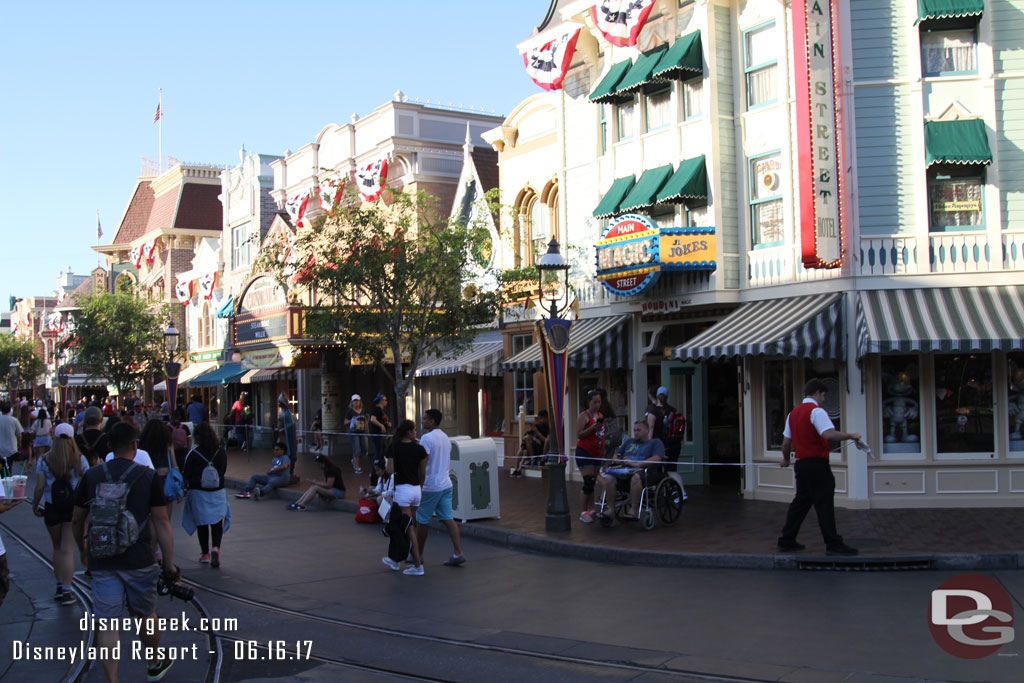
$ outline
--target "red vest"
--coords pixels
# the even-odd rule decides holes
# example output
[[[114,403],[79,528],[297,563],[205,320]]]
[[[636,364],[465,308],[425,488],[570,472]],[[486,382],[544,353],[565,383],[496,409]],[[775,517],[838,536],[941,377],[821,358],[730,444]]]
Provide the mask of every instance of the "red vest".
[[[789,414],[789,425],[794,452],[796,459],[815,458],[829,458],[829,442],[820,436],[811,421],[811,412],[818,407],[814,402],[802,403]]]

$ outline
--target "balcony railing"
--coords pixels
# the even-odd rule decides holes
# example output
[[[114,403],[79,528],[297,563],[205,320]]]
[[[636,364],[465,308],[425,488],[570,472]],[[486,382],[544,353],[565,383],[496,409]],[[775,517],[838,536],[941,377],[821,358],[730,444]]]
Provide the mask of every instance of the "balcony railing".
[[[1001,264],[1003,270],[1024,270],[1024,233],[1006,233],[1002,234],[1000,244],[993,248],[987,233],[934,234],[929,236],[926,252],[915,236],[866,238],[861,240],[860,257],[860,275],[882,275],[932,273],[959,273],[986,272]]]

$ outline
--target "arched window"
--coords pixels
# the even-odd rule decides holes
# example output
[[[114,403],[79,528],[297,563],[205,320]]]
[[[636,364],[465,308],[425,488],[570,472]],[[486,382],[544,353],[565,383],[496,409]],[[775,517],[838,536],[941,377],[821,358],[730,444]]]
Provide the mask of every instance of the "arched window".
[[[201,335],[200,343],[203,348],[208,348],[213,346],[213,321],[210,312],[209,302],[204,302],[202,310],[201,321],[200,325]]]
[[[557,233],[557,227],[554,223],[557,213],[552,207],[557,207],[557,189],[552,193],[546,189],[543,196],[528,186],[519,195],[515,206],[514,255],[514,268],[532,266],[546,252],[547,244],[553,235]],[[549,194],[550,198],[544,199]]]

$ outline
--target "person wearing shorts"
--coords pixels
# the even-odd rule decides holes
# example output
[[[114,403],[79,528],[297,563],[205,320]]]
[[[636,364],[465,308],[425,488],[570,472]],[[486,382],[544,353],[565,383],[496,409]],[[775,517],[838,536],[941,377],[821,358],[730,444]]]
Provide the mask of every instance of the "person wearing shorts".
[[[414,564],[407,567],[403,573],[407,575],[422,576],[424,572],[422,565],[421,552],[412,520],[416,519],[417,509],[421,503],[422,493],[421,482],[423,482],[428,455],[423,446],[416,441],[416,425],[410,420],[403,420],[396,430],[394,439],[388,449],[386,463],[386,473],[394,475],[395,485],[394,502],[409,519],[410,523],[406,528]],[[385,555],[381,561],[395,571],[400,569],[399,563]]]
[[[423,433],[420,442],[426,450],[428,456],[423,489],[423,499],[417,514],[419,547],[422,554],[427,539],[428,529],[427,525],[435,513],[448,532],[453,546],[453,553],[444,564],[448,566],[459,566],[465,563],[458,526],[454,521],[452,506],[453,485],[449,475],[450,465],[451,443],[448,437],[440,428],[443,417],[441,411],[432,408],[425,411],[422,417]]]

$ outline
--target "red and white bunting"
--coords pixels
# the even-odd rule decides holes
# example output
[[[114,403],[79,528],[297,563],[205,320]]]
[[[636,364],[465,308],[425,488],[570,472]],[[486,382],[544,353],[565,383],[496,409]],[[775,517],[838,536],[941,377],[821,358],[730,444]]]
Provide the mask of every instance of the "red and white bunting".
[[[343,189],[343,185],[339,180],[333,179],[321,179],[317,189],[321,206],[324,211],[330,211],[340,198]]]
[[[148,264],[153,264],[158,241],[157,237],[152,239],[152,240],[142,245],[143,257]]]
[[[16,321],[14,321],[12,327],[12,334],[16,336],[19,330],[19,323]]]
[[[285,208],[293,224],[299,228],[303,227],[303,220],[306,209],[312,190],[307,190],[295,195],[286,202]]]
[[[524,64],[528,74],[535,83],[542,88],[549,91],[560,89],[571,62],[580,31],[580,27],[568,28],[558,35],[544,42],[529,49],[523,53]]]
[[[213,298],[215,282],[216,280],[216,272],[210,272],[199,277],[200,296],[204,299],[209,300]]]
[[[189,279],[179,279],[175,286],[175,295],[179,303],[184,305],[188,305],[192,297],[193,287],[193,281]]]
[[[130,261],[136,268],[140,268],[142,263],[143,253],[143,248],[141,244],[140,246],[132,247],[130,251]]]
[[[386,158],[382,158],[354,171],[355,181],[361,198],[365,201],[373,201],[379,197],[385,188],[388,169],[388,162]]]
[[[622,47],[636,46],[640,32],[653,8],[654,0],[599,0],[591,9],[592,16],[597,27],[611,45]]]
[[[47,316],[46,321],[46,327],[47,331],[60,334],[64,332],[64,323],[62,315],[59,313],[52,313]]]

